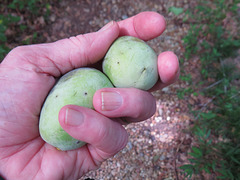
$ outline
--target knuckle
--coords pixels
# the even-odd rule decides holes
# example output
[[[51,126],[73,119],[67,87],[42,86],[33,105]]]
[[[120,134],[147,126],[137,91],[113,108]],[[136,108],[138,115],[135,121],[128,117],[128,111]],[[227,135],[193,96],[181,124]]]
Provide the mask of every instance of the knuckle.
[[[81,35],[74,36],[69,38],[70,43],[71,42],[73,49],[74,55],[71,59],[70,57],[70,61],[74,62],[74,59],[80,58],[83,62],[89,62],[90,60],[89,56],[90,52],[89,52],[92,46],[92,40],[89,36],[88,34],[79,34]],[[79,48],[81,47],[89,47],[87,48]]]
[[[9,52],[9,56],[16,56],[20,54],[21,54],[21,57],[23,53],[24,55],[26,52],[26,46],[18,46],[14,48]]]
[[[138,93],[138,98],[135,98],[136,100],[134,107],[135,109],[134,113],[134,117],[132,118],[141,118],[145,119],[149,118],[155,113],[156,109],[156,103],[155,99],[151,93],[146,92],[142,91],[139,95]]]

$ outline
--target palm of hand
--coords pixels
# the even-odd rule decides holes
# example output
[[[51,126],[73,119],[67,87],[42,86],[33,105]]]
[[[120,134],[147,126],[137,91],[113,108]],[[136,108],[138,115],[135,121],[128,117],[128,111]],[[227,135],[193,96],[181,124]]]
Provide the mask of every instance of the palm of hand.
[[[71,177],[73,179],[79,177],[89,170],[94,169],[106,158],[112,156],[114,152],[107,153],[100,150],[89,144],[80,149],[66,152],[62,152],[47,144],[41,139],[38,129],[38,124],[41,107],[49,91],[53,86],[57,78],[69,71],[75,68],[94,63],[102,58],[113,41],[119,34],[119,27],[115,22],[112,27],[100,32],[92,33],[78,36],[48,44],[34,45],[27,47],[19,47],[10,52],[0,65],[0,136],[0,150],[1,170],[13,179],[18,179],[16,176],[26,177],[40,179],[67,179]]]
[[[55,78],[48,74],[42,73],[40,69],[25,59],[21,59],[21,63],[21,68],[16,68],[12,66],[6,66],[2,64],[0,73],[1,73],[0,81],[1,87],[1,92],[6,92],[5,94],[1,93],[0,114],[1,120],[1,129],[0,133],[1,141],[1,155],[0,159],[4,162],[4,167],[7,171],[12,172],[17,175],[25,175],[31,179],[36,178],[43,179],[47,177],[53,179],[61,179],[61,177],[73,175],[71,171],[75,168],[78,169],[82,168],[86,171],[95,167],[99,163],[91,160],[92,156],[87,146],[78,151],[61,152],[44,142],[39,135],[38,126],[39,115],[42,104],[49,91],[55,83]],[[83,159],[75,159],[79,154],[84,154]],[[38,57],[32,59],[33,63],[39,61]],[[17,63],[20,59],[15,59],[13,63]],[[78,172],[82,174],[75,175],[78,177],[85,172]],[[61,169],[61,171],[56,171],[56,169]],[[89,167],[84,168],[85,164]],[[29,177],[30,173],[33,177]]]

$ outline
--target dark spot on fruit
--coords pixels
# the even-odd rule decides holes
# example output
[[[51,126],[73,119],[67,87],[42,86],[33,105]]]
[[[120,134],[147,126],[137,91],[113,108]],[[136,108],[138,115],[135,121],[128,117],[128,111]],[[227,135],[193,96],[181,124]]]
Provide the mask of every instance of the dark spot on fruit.
[[[144,67],[141,72],[142,73],[144,73],[146,70],[146,68]]]
[[[89,94],[86,92],[83,94],[86,96]]]
[[[119,60],[117,63],[118,64],[120,64]]]
[[[54,96],[57,98],[58,96],[59,95]]]

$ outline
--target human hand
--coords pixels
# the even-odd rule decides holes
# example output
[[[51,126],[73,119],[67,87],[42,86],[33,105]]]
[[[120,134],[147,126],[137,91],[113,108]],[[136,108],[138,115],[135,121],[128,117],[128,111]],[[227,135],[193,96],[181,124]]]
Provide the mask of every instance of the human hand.
[[[137,37],[144,40],[150,40],[160,35],[165,30],[165,22],[162,16],[153,12],[144,12],[130,18],[119,22],[112,22],[103,27],[100,31],[57,41],[53,43],[24,46],[17,47],[8,54],[0,65],[0,174],[9,179],[77,179],[89,171],[98,168],[103,161],[109,158],[124,148],[127,142],[128,136],[126,131],[122,125],[124,123],[120,117],[124,117],[128,123],[145,120],[153,115],[155,111],[155,100],[152,95],[148,92],[132,88],[107,88],[97,91],[94,96],[93,103],[96,111],[86,108],[72,105],[68,105],[62,108],[59,114],[59,121],[64,130],[75,138],[88,143],[80,149],[69,151],[60,151],[43,141],[39,135],[38,124],[41,107],[48,93],[55,83],[57,78],[71,70],[84,66],[89,66],[96,63],[103,57],[114,40],[118,37],[124,35],[129,35]],[[172,83],[178,78],[179,70],[178,58],[171,52],[163,52],[158,57],[158,67],[160,79],[153,89],[160,89]]]

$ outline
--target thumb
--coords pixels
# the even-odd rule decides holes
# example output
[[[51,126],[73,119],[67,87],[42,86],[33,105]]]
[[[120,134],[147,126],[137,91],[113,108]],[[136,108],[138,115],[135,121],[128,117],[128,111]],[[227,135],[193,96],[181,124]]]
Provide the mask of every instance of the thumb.
[[[116,122],[111,120],[104,116],[91,109],[79,106],[72,105],[68,105],[63,107],[60,111],[59,116],[59,120],[60,124],[64,130],[74,138],[84,142],[88,143],[93,146],[95,150],[98,149],[104,159],[108,158],[115,154],[125,147],[128,139],[128,136],[126,131],[120,124]]]
[[[71,37],[68,39],[63,39],[51,44],[49,51],[50,59],[52,59],[57,66],[59,64],[58,69],[59,67],[63,74],[68,71],[77,68],[93,64],[102,59],[106,53],[108,49],[114,40],[118,37],[119,33],[119,28],[117,22],[111,21],[101,29],[99,31],[91,33],[79,35],[75,37]]]
[[[37,71],[45,74],[49,74],[55,77],[59,77],[69,71],[82,66],[86,66],[95,63],[103,58],[113,41],[118,37],[119,33],[119,27],[116,22],[112,21],[106,25],[101,29],[99,31],[86,34],[83,34],[49,43],[32,45],[24,46],[20,46],[12,50],[6,57],[3,62],[3,64],[7,64],[11,66],[19,66],[25,68],[31,66],[37,67]]]

